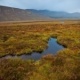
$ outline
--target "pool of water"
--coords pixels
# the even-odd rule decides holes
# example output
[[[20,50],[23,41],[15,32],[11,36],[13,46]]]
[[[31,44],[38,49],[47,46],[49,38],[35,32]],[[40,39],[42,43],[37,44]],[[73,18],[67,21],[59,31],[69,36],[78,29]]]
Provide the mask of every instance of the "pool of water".
[[[57,39],[55,38],[50,38],[48,42],[48,48],[43,51],[42,53],[34,52],[31,54],[27,54],[29,55],[24,54],[20,56],[14,56],[8,55],[3,58],[9,59],[7,58],[16,58],[27,59],[31,59],[38,60],[42,57],[48,54],[55,54],[60,50],[64,49],[65,48],[61,45],[57,43]]]

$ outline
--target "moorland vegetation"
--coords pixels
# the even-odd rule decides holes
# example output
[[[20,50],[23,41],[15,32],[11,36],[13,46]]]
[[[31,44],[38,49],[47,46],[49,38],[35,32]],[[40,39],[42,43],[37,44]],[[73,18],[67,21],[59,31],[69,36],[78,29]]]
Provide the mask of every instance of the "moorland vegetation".
[[[16,55],[27,54],[31,53],[35,51],[37,52],[42,51],[48,46],[47,43],[49,38],[51,37],[55,37],[57,38],[57,42],[65,47],[66,48],[58,52],[55,56],[53,55],[48,55],[43,57],[39,60],[38,61],[30,60],[14,59],[0,59],[0,80],[80,80],[80,44],[80,25],[79,23],[75,23],[72,21],[71,23],[66,22],[66,23],[62,24],[64,23],[45,22],[37,23],[38,24],[34,23],[15,23],[15,24],[13,23],[0,25],[0,57],[10,54],[11,55]]]

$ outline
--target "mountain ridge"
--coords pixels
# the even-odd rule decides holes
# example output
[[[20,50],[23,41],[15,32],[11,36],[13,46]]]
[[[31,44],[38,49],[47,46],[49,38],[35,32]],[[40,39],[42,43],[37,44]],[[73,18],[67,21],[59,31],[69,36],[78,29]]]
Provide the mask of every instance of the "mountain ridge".
[[[22,9],[10,7],[4,6],[0,6],[0,22],[5,21],[47,21],[57,19],[80,19],[80,13],[77,12],[73,13],[69,13],[61,11],[55,11],[43,10],[29,9]]]
[[[44,20],[51,19],[49,17],[45,17],[39,14],[35,13],[31,12],[33,11],[29,11],[22,9],[16,8],[3,6],[0,6],[0,21],[22,21],[35,20]]]
[[[80,13],[79,12],[71,13],[60,11],[56,11],[44,10],[38,10],[30,9],[26,9],[29,11],[33,11],[31,12],[37,13],[41,15],[42,15],[52,18],[79,18],[80,20]]]

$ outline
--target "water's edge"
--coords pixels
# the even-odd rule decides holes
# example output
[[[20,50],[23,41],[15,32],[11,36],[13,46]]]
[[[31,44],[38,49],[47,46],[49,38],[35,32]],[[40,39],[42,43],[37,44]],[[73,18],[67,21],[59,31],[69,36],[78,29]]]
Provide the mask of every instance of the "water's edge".
[[[50,38],[48,42],[48,48],[44,50],[44,51],[40,53],[38,52],[34,52],[30,54],[23,54],[18,56],[12,55],[7,55],[2,57],[3,59],[16,58],[20,58],[26,60],[24,59],[29,59],[38,60],[42,57],[48,54],[55,54],[59,51],[65,48],[63,47],[65,46],[63,46],[58,43],[57,44],[57,39],[55,38]]]

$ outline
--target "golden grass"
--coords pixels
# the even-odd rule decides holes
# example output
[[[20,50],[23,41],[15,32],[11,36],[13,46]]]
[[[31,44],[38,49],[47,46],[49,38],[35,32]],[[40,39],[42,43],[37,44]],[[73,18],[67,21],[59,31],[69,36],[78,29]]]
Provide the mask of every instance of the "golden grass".
[[[66,47],[65,49],[58,52],[55,56],[51,55],[44,56],[42,59],[35,62],[32,60],[28,60],[12,59],[0,59],[0,80],[80,80],[80,25],[78,20],[78,23],[74,23],[74,21],[69,22],[67,21],[66,20],[64,24],[62,24],[58,22],[47,22],[29,23],[25,23],[25,26],[24,23],[20,23],[11,24],[11,23],[6,25],[1,23],[0,30],[0,56],[3,56],[9,54],[15,55],[26,54],[30,53],[34,51],[40,51],[44,50],[47,46],[47,42],[50,37],[55,37],[57,38],[57,42],[62,45]]]

